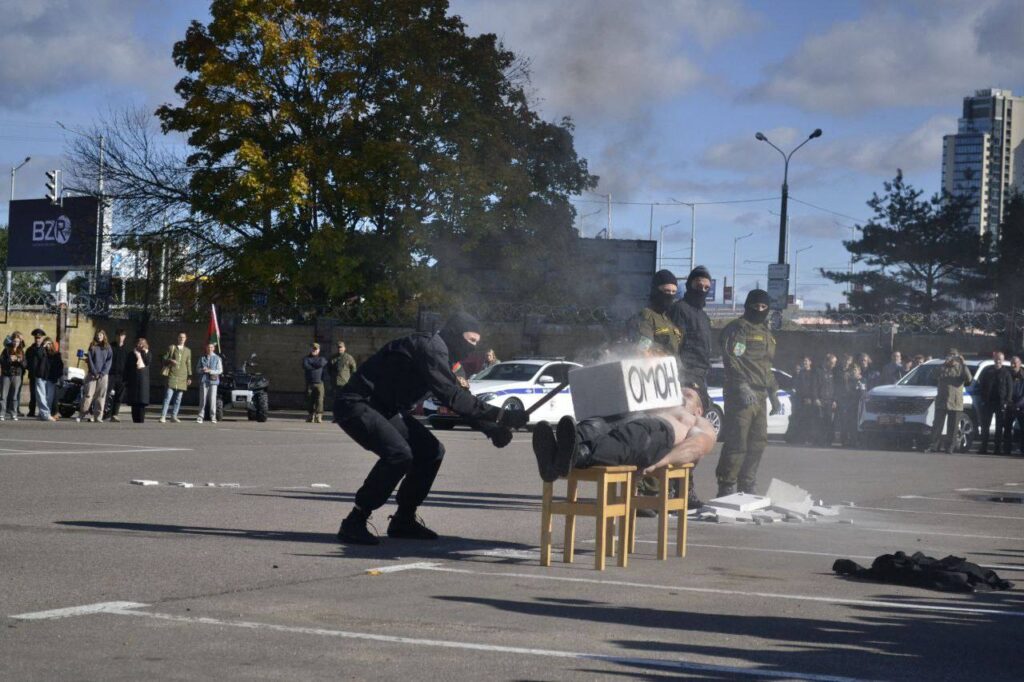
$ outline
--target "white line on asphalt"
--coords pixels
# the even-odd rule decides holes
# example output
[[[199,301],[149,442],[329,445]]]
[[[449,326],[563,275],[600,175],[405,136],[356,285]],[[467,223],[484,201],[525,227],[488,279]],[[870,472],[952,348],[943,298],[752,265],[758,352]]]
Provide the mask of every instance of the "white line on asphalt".
[[[959,488],[954,490],[957,492],[980,492],[1003,493],[1017,493],[1021,491],[1012,491],[993,489],[967,488]],[[1006,483],[1005,485],[1014,486],[1018,484],[1012,483]]]
[[[248,621],[235,621],[205,617],[196,617],[132,610],[146,605],[129,602],[109,602],[109,603],[15,616],[24,619],[38,618],[42,614],[62,614],[44,616],[50,618],[93,613],[106,613],[114,615],[139,617],[191,625],[209,625],[278,632],[427,647],[590,661],[635,667],[639,666],[664,670],[709,672],[727,675],[760,678],[805,680],[813,682],[857,682],[857,678],[788,671],[706,664],[677,659],[664,659],[629,657],[606,654],[510,646],[460,641],[427,639],[308,627],[290,626]],[[123,604],[118,609],[111,604]]]
[[[0,442],[36,443],[68,445],[77,446],[87,446],[91,445],[113,447],[125,447],[150,448],[158,446],[148,446],[132,444],[118,443],[119,444],[78,441],[71,442],[63,441],[40,440],[21,438],[16,439],[10,438],[0,438]]]
[[[424,566],[419,570],[491,577],[510,578],[591,584],[618,587],[633,587],[637,588],[761,598],[814,602],[842,605],[878,607],[895,609],[928,611],[977,615],[994,615],[1008,617],[1024,617],[1024,611],[952,606],[945,606],[876,600],[865,600],[807,595],[744,591],[642,583],[634,582],[558,576],[543,574],[485,571],[438,566]]]
[[[930,535],[971,539],[999,540],[1022,541],[1024,537],[1018,536],[998,536],[954,533],[935,531],[904,530],[883,528],[863,527],[854,527],[858,530],[899,534],[920,535]]]
[[[120,613],[125,610],[149,606],[146,604],[124,601],[98,603],[87,605],[14,615],[10,618],[22,620],[42,620],[57,619],[99,613]]]
[[[364,573],[373,574],[380,574],[395,573],[403,571],[432,568],[441,564],[434,562],[413,562],[415,563],[393,565],[371,569],[367,569]]]
[[[80,456],[84,455],[113,454],[130,454],[134,453],[153,454],[169,452],[177,452],[192,451],[192,448],[157,448],[112,450],[66,450],[36,451],[28,450],[8,452],[0,452],[0,457],[7,456],[50,455],[58,454]]]
[[[857,507],[856,510],[863,510],[904,513],[924,514],[946,516],[962,516],[983,519],[996,519],[1005,520],[1024,521],[1024,516],[1007,516],[949,512],[943,512],[923,510],[913,510],[886,508]]]
[[[945,498],[914,495],[902,495],[897,498],[900,499],[913,499],[928,500],[948,502],[967,503],[978,503],[982,501],[978,500],[968,500],[956,498]]]

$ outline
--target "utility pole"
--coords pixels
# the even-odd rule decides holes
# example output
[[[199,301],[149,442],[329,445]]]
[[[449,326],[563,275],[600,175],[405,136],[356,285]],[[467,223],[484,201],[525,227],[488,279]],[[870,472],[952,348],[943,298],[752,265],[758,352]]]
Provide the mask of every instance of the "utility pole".
[[[799,266],[799,254],[803,251],[813,248],[813,244],[796,250],[794,256],[793,292],[794,302],[797,300],[797,282]]]
[[[10,196],[10,200],[12,203],[15,199],[15,177],[18,170],[31,161],[31,156],[27,156],[19,165],[11,167]],[[6,299],[9,305],[12,290],[12,272],[6,269],[5,276],[5,285]]]
[[[608,239],[612,239],[612,197],[611,193],[606,195],[607,199],[607,235]]]
[[[690,270],[696,267],[696,243],[695,220],[695,203],[691,202],[684,202],[673,198],[669,198],[675,203],[689,207],[691,212],[691,228],[690,251]]]
[[[654,203],[650,203],[649,228],[649,240],[653,240],[653,225],[654,207]],[[12,188],[13,186],[13,179],[12,181]]]
[[[736,311],[736,301],[738,294],[736,282],[737,280],[737,253],[739,240],[740,241],[747,238],[753,236],[753,232],[734,239],[733,262],[733,281],[732,310]]]

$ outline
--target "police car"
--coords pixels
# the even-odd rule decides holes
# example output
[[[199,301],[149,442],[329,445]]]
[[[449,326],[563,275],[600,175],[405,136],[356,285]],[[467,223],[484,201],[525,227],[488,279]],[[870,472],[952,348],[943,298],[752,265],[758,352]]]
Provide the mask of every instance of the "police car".
[[[921,448],[927,446],[934,418],[938,373],[945,361],[941,359],[936,359],[917,366],[894,385],[877,386],[866,393],[862,400],[859,419],[859,430],[870,445],[898,445],[904,442],[916,443]],[[972,384],[964,390],[964,410],[961,416],[957,434],[958,446],[961,452],[969,449],[977,435],[978,419],[974,405],[977,380],[984,369],[994,363],[990,360],[965,360],[965,366],[973,378]]]
[[[491,405],[511,410],[527,410],[559,384],[568,380],[568,372],[581,364],[560,360],[538,359],[517,359],[498,363],[473,376],[469,382],[469,390],[479,399]],[[555,422],[563,416],[574,414],[570,389],[567,385],[562,391],[530,416],[530,424],[542,421]],[[450,429],[455,425],[468,423],[463,417],[440,405],[431,397],[424,401],[423,408],[431,427],[439,430]]]
[[[772,368],[779,388],[777,394],[781,407],[781,413],[776,415],[770,415],[770,401],[766,401],[767,409],[769,413],[767,420],[767,432],[771,435],[784,435],[787,431],[792,410],[791,398],[792,376],[785,372]],[[724,416],[724,398],[723,394],[724,376],[724,365],[720,363],[713,363],[708,373],[707,379],[708,391],[712,404],[710,409],[705,416],[720,434]]]

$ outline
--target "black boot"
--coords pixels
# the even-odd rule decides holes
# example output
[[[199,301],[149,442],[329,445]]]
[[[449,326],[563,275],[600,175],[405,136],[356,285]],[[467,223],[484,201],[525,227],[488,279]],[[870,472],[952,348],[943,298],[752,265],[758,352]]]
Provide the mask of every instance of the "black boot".
[[[388,536],[392,538],[427,540],[438,540],[438,534],[426,527],[413,511],[404,510],[400,508],[391,518],[387,531]]]
[[[558,447],[554,465],[555,470],[558,475],[564,477],[574,468],[585,468],[592,464],[589,449],[583,445],[576,427],[576,423],[572,416],[566,415],[559,420],[556,432],[557,447]]]
[[[720,481],[718,487],[716,497],[723,497],[736,493],[736,483],[724,483]]]
[[[375,534],[371,533],[367,527],[367,522],[370,515],[355,507],[350,513],[342,522],[337,535],[340,542],[351,544],[370,545],[376,545],[380,544],[380,540]]]
[[[534,428],[532,436],[532,445],[536,460],[540,477],[546,482],[554,482],[558,477],[558,473],[555,469],[555,463],[558,447],[554,432],[547,421],[541,421]]]

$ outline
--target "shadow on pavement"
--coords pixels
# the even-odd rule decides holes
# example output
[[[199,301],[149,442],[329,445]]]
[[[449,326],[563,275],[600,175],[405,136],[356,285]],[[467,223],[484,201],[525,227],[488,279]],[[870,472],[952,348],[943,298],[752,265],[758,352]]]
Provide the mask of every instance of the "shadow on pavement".
[[[443,491],[434,490],[420,507],[425,508],[440,508],[484,510],[534,511],[540,508],[541,496],[498,493]],[[296,500],[354,503],[355,494],[347,492],[282,489],[276,489],[265,493],[257,492],[237,493],[241,495],[263,497],[277,497]]]

